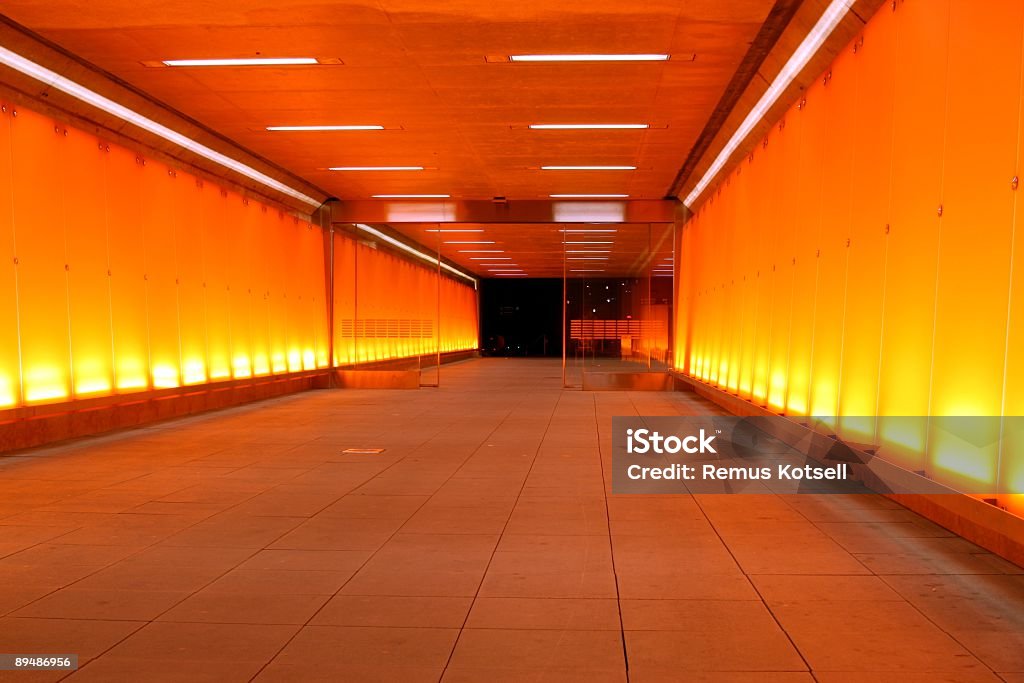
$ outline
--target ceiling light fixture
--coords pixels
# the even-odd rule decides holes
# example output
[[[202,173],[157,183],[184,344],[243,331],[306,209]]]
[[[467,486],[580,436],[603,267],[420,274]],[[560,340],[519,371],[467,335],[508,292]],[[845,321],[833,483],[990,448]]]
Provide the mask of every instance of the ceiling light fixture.
[[[536,130],[612,130],[635,129],[645,129],[649,128],[649,124],[530,124],[528,128]]]
[[[548,198],[559,199],[577,199],[620,198],[622,199],[631,197],[629,194],[550,194]]]
[[[506,260],[510,261],[512,257],[470,257],[470,260],[479,261],[502,260]]]
[[[582,273],[589,272],[605,272],[605,269],[570,269],[569,273],[570,272]]]
[[[444,241],[443,244],[464,245],[474,245],[491,244],[495,244],[495,241]]]
[[[610,245],[615,243],[610,241],[564,241],[561,243],[568,245]]]
[[[549,166],[542,166],[540,170],[573,170],[577,171],[586,170],[604,170],[608,171],[619,170],[636,170],[637,166],[625,165],[553,165]]]
[[[354,224],[357,228],[372,235],[397,248],[413,255],[452,273],[473,283],[475,289],[478,283],[477,279],[455,268],[433,256],[424,253],[365,224]]]
[[[512,62],[622,62],[645,61],[665,61],[669,59],[669,54],[525,54],[523,55],[511,55],[508,59]]]
[[[565,250],[565,253],[576,254],[593,254],[610,253],[610,250]]]
[[[574,260],[578,261],[587,260],[609,260],[609,257],[567,257],[567,260]]]
[[[331,167],[327,170],[334,171],[421,171],[425,168],[421,166],[343,166],[341,167]]]
[[[493,253],[497,254],[504,253],[504,250],[457,250],[461,253]]]
[[[96,108],[146,131],[223,167],[246,177],[264,186],[298,200],[313,207],[318,207],[323,203],[251,167],[210,148],[91,90],[4,47],[0,47],[0,63]]]
[[[203,59],[183,59],[161,60],[165,66],[176,67],[252,66],[281,66],[314,65],[319,63],[316,58],[308,57],[288,57],[286,58],[225,58]]]
[[[847,13],[853,0],[832,0],[817,22],[811,29],[784,65],[769,87],[754,106],[704,174],[683,202],[689,209],[697,199],[722,169],[736,150],[821,46]]]
[[[482,229],[427,229],[426,232],[433,233],[481,233],[485,231]]]
[[[378,194],[376,195],[372,195],[372,198],[383,199],[413,199],[426,198],[437,199],[450,198],[451,194]],[[448,232],[459,232],[454,230]],[[463,231],[467,233],[471,231]]]
[[[559,232],[568,233],[615,233],[619,230],[615,229],[560,229]]]
[[[384,127],[380,125],[308,125],[304,126],[270,126],[266,127],[266,131],[287,132],[308,132],[331,131],[354,131],[377,130],[384,130]]]

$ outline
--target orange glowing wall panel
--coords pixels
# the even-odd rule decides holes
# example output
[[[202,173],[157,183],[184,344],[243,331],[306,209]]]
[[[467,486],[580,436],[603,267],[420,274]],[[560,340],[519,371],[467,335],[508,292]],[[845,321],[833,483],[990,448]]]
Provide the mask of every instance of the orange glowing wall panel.
[[[210,381],[287,372],[286,347],[291,342],[299,353],[295,369],[327,366],[326,271],[321,230],[307,222],[222,189],[213,184],[27,109],[6,104],[0,118],[0,409],[106,395],[202,384]]]
[[[844,439],[874,445],[882,456],[952,485],[1003,482],[1004,489],[1024,486],[1024,433],[993,425],[992,435],[975,435],[977,447],[945,442],[938,415],[1024,415],[1024,288],[1020,193],[1011,181],[1024,170],[1023,96],[1024,4],[1016,0],[903,0],[884,6],[747,156],[716,181],[680,233],[676,367],[704,381],[792,416],[818,416]],[[894,417],[933,416],[913,423]]]
[[[357,241],[350,236],[337,232],[334,237],[334,350],[337,364],[351,364],[475,349],[478,345],[478,312],[477,293],[473,286],[437,272],[436,266],[411,260]]]
[[[23,397],[28,404],[67,399],[71,397],[71,377],[66,258],[62,211],[53,211],[53,203],[62,206],[63,200],[59,189],[54,193],[53,182],[65,140],[52,120],[26,110],[20,110],[17,116],[10,116],[11,141],[13,213],[21,351]]]
[[[227,192],[205,182],[200,197],[202,229],[203,236],[202,245],[203,276],[207,345],[208,374],[211,380],[229,380],[232,375],[229,278],[225,267],[231,247],[228,235],[223,229],[228,211]],[[283,326],[287,330],[287,319]]]
[[[61,173],[60,186],[64,194],[61,219],[66,242],[73,395],[78,398],[109,393],[113,386],[113,368],[112,343],[105,208],[107,199],[106,179],[103,173],[95,170],[104,167],[107,153],[94,137],[73,129],[69,129],[61,148],[62,156],[58,161]]]
[[[17,289],[15,258],[12,197],[10,192],[0,192],[0,409],[12,408],[21,402],[21,384]],[[10,121],[8,117],[0,117],[0,187],[12,187],[11,144]]]

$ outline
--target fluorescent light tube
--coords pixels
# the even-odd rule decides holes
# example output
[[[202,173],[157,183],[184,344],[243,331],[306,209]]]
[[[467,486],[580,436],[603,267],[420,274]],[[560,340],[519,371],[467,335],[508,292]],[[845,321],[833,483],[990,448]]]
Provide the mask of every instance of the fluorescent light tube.
[[[568,233],[615,233],[619,230],[615,229],[560,229],[559,232]]]
[[[419,251],[402,242],[391,237],[365,224],[355,224],[356,227],[374,236],[391,245],[439,267],[457,276],[472,282],[475,289],[478,283],[477,279],[465,273],[434,257]]]
[[[172,67],[250,66],[282,66],[305,65],[318,65],[318,59],[309,57],[292,57],[290,58],[230,58],[161,60],[164,65]]]
[[[323,203],[251,167],[214,150],[87,88],[0,45],[0,63],[65,93],[77,99],[221,166],[246,177],[264,186],[298,200],[313,207],[318,207]]]
[[[384,127],[380,125],[310,125],[308,126],[270,126],[266,127],[266,131],[297,132],[336,131],[354,131],[377,130],[384,130]]]
[[[495,244],[495,241],[444,241],[443,244],[464,245],[476,245],[491,244]]]
[[[482,229],[427,229],[426,232],[435,233],[481,233],[485,231]]]
[[[559,199],[585,199],[608,198],[627,198],[631,195],[625,194],[550,194],[548,198]]]
[[[599,165],[553,165],[551,166],[542,166],[540,170],[636,170],[637,166],[615,165],[609,165],[605,166]]]
[[[735,151],[813,56],[847,13],[853,0],[833,0],[784,65],[769,87],[754,106],[687,197],[682,201],[686,206],[690,207],[722,169]]]
[[[610,241],[563,241],[563,244],[570,245],[610,245],[615,243]]]
[[[327,170],[334,171],[420,171],[425,169],[421,166],[343,166],[341,167],[331,167]]]
[[[611,130],[634,129],[645,129],[649,128],[649,124],[530,124],[528,128],[536,130]]]
[[[447,194],[380,194],[376,195],[372,195],[372,198],[401,199],[434,198],[450,198],[451,195]],[[457,231],[449,231],[453,233]]]
[[[513,62],[618,62],[643,61],[665,61],[669,59],[669,54],[526,54],[524,55],[510,55],[509,60]]]
[[[470,257],[470,260],[478,261],[503,260],[511,260],[511,257]]]

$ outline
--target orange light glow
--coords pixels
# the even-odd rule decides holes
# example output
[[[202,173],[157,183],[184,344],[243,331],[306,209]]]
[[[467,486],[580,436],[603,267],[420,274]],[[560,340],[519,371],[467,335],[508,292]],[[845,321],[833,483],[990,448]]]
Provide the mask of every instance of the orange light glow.
[[[1007,190],[1007,178],[1017,170],[1024,130],[1020,111],[1024,9],[1020,2],[972,3],[966,0],[900,3],[897,11],[879,11],[846,49],[840,51],[824,76],[812,82],[759,143],[709,190],[681,232],[678,264],[678,368],[707,381],[709,349],[714,351],[712,380],[789,415],[815,415],[816,427],[857,443],[873,445],[881,456],[947,484],[1011,491],[1024,485],[1024,439],[1018,434],[961,435],[941,427],[943,416],[1024,415],[1024,278],[1020,194]],[[978,89],[990,94],[982,111],[976,106]]]

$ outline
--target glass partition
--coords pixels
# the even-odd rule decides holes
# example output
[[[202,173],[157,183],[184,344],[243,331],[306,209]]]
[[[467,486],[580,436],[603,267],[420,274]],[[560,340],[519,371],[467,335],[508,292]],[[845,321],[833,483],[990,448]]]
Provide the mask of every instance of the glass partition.
[[[610,379],[601,375],[627,375],[637,373],[663,373],[668,370],[672,352],[672,306],[674,271],[674,225],[660,224],[576,225],[563,228],[564,317],[565,321],[564,385],[571,388],[587,388],[589,383],[602,384]]]

